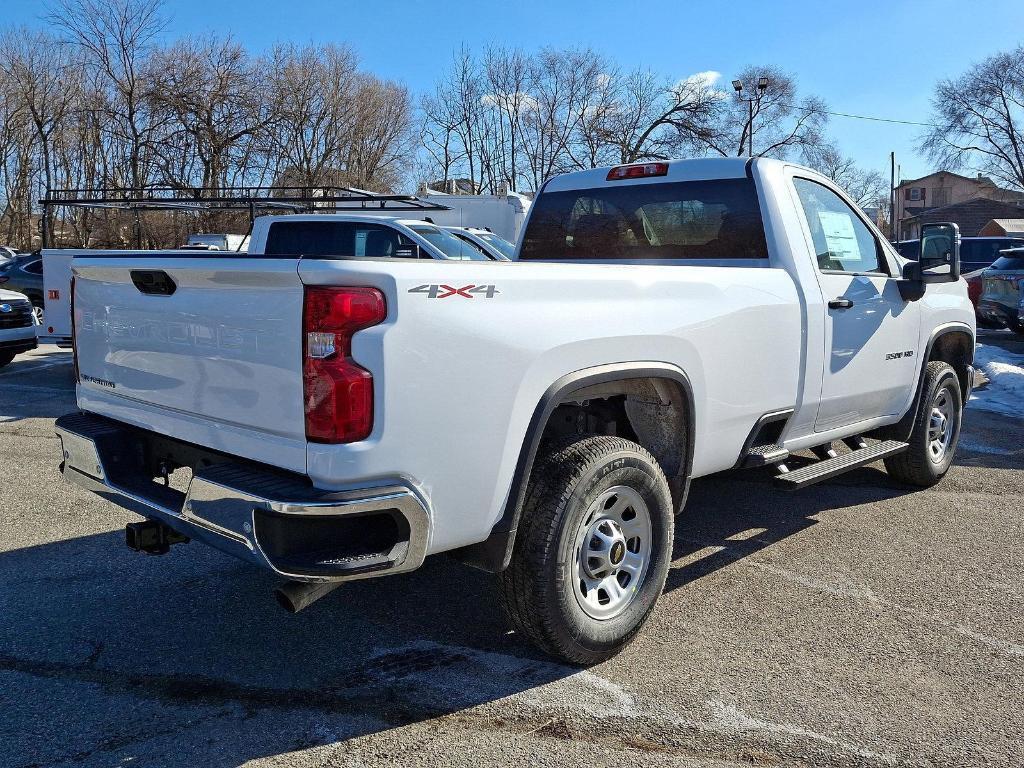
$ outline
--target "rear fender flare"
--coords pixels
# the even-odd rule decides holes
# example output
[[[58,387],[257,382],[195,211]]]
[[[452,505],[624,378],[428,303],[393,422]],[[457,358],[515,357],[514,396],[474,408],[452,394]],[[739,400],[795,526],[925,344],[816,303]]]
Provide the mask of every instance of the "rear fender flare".
[[[681,368],[664,362],[626,362],[597,366],[566,374],[553,383],[546,391],[535,408],[524,438],[503,511],[487,539],[482,542],[455,550],[451,554],[461,561],[488,571],[499,572],[506,568],[510,560],[530,476],[546,426],[556,407],[567,400],[572,393],[587,387],[621,380],[649,378],[667,380],[677,386],[680,391],[685,410],[686,438],[685,454],[680,472],[683,484],[679,500],[679,509],[684,505],[688,490],[694,452],[695,410],[693,391],[689,378]]]

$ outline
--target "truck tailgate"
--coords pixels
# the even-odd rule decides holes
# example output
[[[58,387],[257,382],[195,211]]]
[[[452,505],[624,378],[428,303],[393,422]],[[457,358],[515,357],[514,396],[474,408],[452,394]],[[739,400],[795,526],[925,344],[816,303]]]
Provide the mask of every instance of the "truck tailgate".
[[[297,273],[297,259],[184,257],[167,255],[158,258],[137,256],[75,258],[74,317],[79,377],[78,398],[80,407],[182,439],[297,471],[306,471],[301,358],[303,288]]]

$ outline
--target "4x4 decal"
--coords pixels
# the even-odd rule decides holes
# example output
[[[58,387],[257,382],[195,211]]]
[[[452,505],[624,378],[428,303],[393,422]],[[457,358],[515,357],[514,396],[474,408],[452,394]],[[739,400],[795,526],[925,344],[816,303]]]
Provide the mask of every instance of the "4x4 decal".
[[[418,293],[425,294],[428,299],[443,299],[451,297],[460,297],[472,299],[478,296],[485,298],[492,298],[500,292],[495,285],[476,285],[472,284],[460,287],[456,287],[444,284],[423,284],[407,290],[410,293]]]

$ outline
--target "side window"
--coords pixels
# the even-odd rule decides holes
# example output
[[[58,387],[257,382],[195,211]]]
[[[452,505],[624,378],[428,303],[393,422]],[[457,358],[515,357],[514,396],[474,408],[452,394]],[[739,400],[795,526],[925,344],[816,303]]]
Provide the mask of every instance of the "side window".
[[[811,234],[819,268],[823,271],[833,271],[889,274],[881,247],[868,227],[842,199],[827,187],[806,179],[794,178],[794,184]]]
[[[271,223],[264,255],[271,256],[344,257],[355,258],[391,257],[400,255],[399,250],[403,245],[408,246],[410,242],[397,231],[387,226],[367,223],[327,221],[306,221],[290,222],[285,221]]]
[[[43,266],[41,260],[35,260],[25,265],[22,269],[26,272],[31,274],[40,275],[43,273]]]

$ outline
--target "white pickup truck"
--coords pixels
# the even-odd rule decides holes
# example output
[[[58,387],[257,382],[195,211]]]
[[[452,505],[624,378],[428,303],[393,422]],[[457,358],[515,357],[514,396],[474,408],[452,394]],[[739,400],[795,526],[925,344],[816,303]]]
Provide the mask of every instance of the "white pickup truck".
[[[442,551],[498,574],[513,627],[550,654],[577,663],[596,663],[621,649],[643,625],[662,590],[671,560],[674,521],[693,479],[732,468],[772,466],[781,485],[796,489],[880,459],[896,479],[915,487],[937,483],[951,464],[973,375],[974,315],[960,271],[955,225],[926,225],[920,261],[903,261],[842,191],[813,171],[779,161],[741,158],[650,163],[584,171],[553,178],[539,191],[513,262],[444,260],[361,254],[352,225],[326,215],[261,219],[248,256],[210,254],[85,255],[74,258],[74,320],[79,412],[58,419],[63,476],[147,517],[127,530],[131,547],[157,554],[186,539],[197,539],[287,578],[277,599],[296,611],[345,580],[406,572]]]

